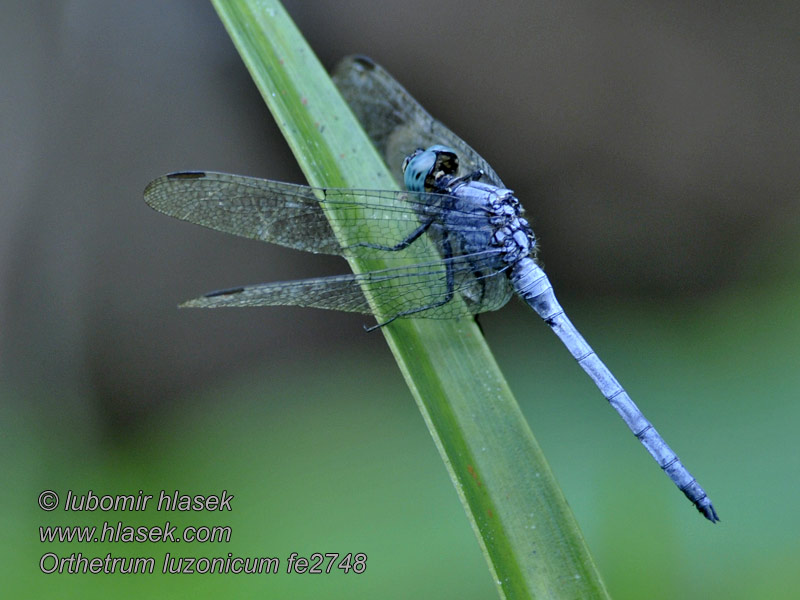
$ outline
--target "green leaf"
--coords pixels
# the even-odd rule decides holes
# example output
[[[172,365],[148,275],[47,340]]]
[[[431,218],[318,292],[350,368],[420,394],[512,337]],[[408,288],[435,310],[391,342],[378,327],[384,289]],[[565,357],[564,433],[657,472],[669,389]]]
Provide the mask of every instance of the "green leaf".
[[[502,598],[607,598],[607,593],[570,510],[481,333],[472,319],[452,320],[401,319],[381,329],[414,396],[478,538]],[[392,177],[313,53],[279,2],[264,0],[212,0],[217,11],[306,176],[311,186],[397,189]],[[352,269],[358,273],[381,265],[351,259]],[[333,228],[342,237],[348,232],[331,216]]]

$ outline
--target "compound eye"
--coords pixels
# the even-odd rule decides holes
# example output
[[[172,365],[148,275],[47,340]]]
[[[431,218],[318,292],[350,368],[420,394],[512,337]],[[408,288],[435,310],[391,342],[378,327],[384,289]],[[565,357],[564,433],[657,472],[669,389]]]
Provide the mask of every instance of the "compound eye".
[[[436,161],[436,153],[427,151],[421,150],[410,155],[406,161],[404,173],[404,180],[407,190],[414,192],[421,192],[425,191],[426,183],[427,178],[432,174]]]
[[[402,165],[402,173],[405,173],[408,166],[412,161],[422,153],[426,151],[422,148],[418,148],[413,152],[404,158]]]

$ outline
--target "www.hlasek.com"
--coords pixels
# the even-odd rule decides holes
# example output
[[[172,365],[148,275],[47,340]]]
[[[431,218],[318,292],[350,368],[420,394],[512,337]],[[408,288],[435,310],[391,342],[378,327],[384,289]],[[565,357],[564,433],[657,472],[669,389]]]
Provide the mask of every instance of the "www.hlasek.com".
[[[314,552],[306,557],[292,551],[284,560],[273,556],[236,556],[229,552],[224,556],[174,556],[167,551],[162,557],[151,556],[123,557],[108,553],[104,556],[90,556],[78,551],[63,555],[56,552],[45,552],[39,560],[40,571],[46,574],[101,574],[117,573],[151,574],[157,572],[168,574],[275,574],[281,572],[298,574],[363,573],[366,569],[367,555],[363,553]],[[40,526],[40,542],[45,543],[149,543],[154,544],[187,542],[202,543],[230,543],[233,529],[225,525],[184,526],[179,528],[168,520],[162,525],[131,525],[122,521],[106,520],[99,526],[58,525]],[[83,495],[68,491],[62,505],[59,496],[51,490],[46,490],[39,495],[38,504],[43,511],[51,512],[61,507],[64,512],[133,512],[151,509],[167,512],[229,512],[234,496],[223,489],[222,494],[206,495],[188,495],[176,490],[172,492],[162,490],[156,497],[139,490],[137,494],[119,495],[99,495],[90,490]]]

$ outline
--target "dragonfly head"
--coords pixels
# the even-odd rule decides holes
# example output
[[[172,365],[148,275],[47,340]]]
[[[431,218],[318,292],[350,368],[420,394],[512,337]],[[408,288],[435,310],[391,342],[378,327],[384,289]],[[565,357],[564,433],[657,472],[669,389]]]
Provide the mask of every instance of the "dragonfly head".
[[[426,149],[419,148],[405,158],[402,167],[406,188],[410,191],[418,192],[427,191],[436,191],[439,187],[438,182],[444,176],[453,176],[457,173],[459,164],[458,157],[454,150],[442,145],[433,145]]]

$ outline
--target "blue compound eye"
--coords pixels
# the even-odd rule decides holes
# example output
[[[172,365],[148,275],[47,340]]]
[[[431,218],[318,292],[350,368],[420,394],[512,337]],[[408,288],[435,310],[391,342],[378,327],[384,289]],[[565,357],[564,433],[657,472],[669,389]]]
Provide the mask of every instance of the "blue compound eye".
[[[419,149],[405,159],[403,164],[404,180],[407,190],[419,192],[432,190],[425,188],[433,188],[440,177],[444,175],[455,175],[458,170],[458,158],[454,150],[442,145],[434,145],[425,150]]]
[[[425,149],[421,148],[417,148],[414,152],[404,158],[401,169],[404,174],[408,166],[413,160],[421,154],[425,152]]]
[[[408,191],[419,192],[425,191],[425,186],[426,180],[432,173],[436,165],[437,157],[436,153],[429,150],[418,150],[404,161],[404,182]]]

